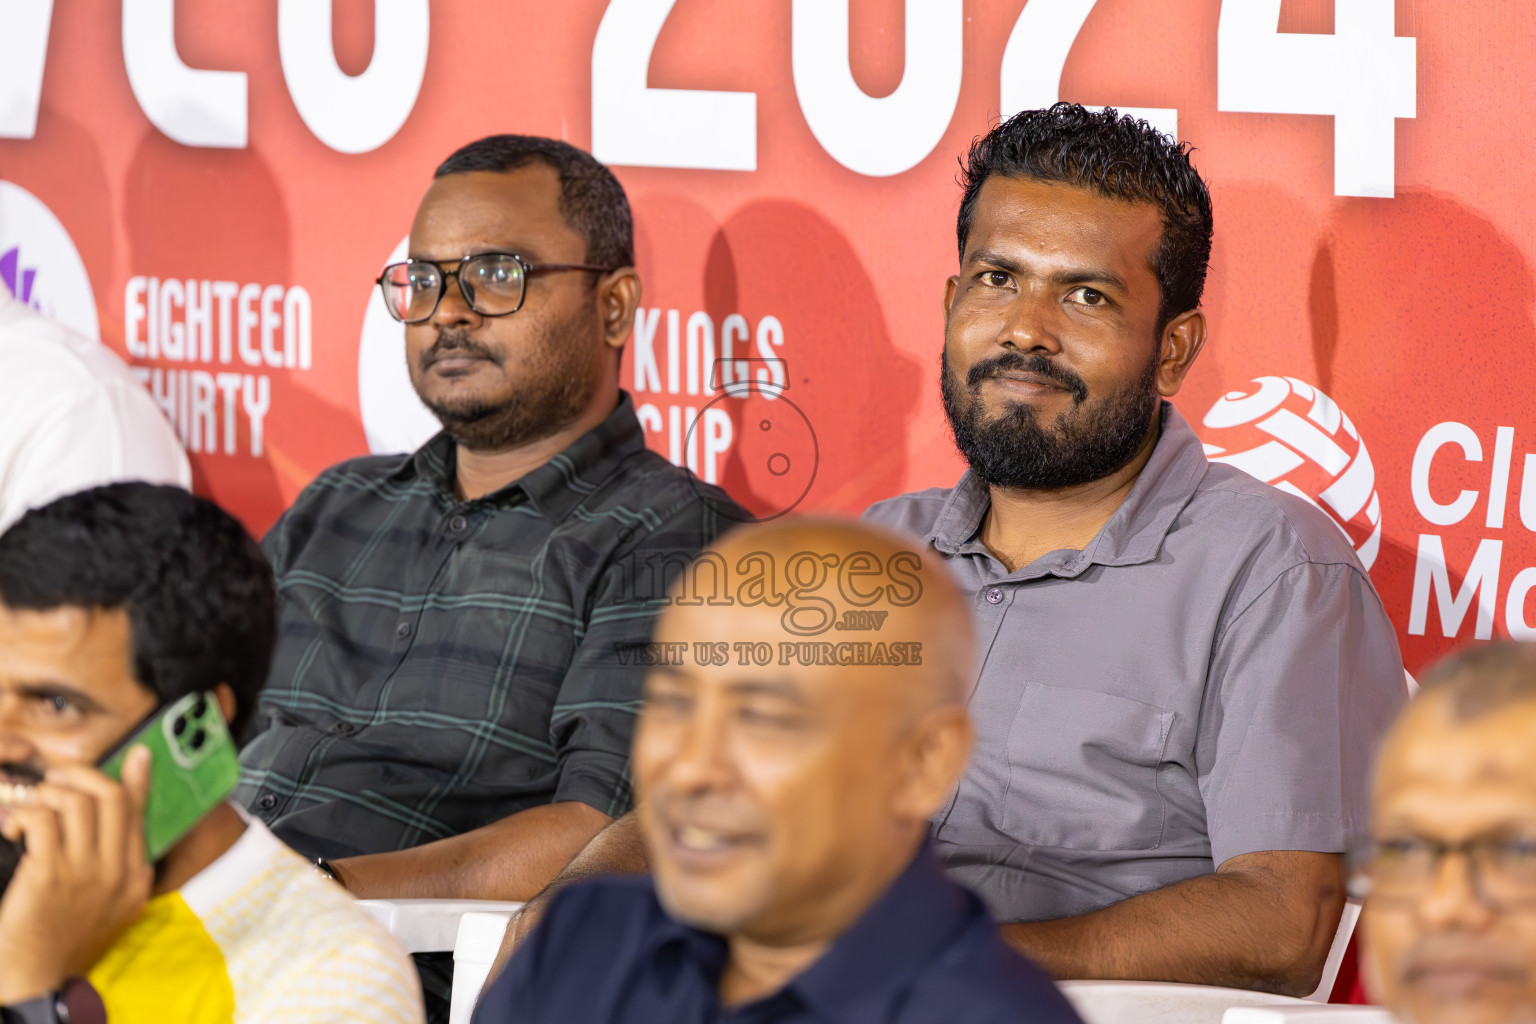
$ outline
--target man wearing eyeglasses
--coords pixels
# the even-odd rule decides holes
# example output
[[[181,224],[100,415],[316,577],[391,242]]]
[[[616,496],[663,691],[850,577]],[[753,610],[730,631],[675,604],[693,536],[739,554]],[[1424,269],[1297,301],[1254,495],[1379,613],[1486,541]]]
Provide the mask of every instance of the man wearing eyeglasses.
[[[1508,642],[1475,648],[1442,664],[1425,677],[1423,689],[1388,735],[1378,766],[1370,848],[1357,858],[1356,887],[1366,898],[1362,920],[1367,978],[1372,994],[1407,1024],[1488,1024],[1536,1020],[1536,646]]]
[[[556,140],[497,135],[465,146],[440,166],[411,226],[409,261],[386,268],[378,281],[392,315],[405,324],[405,355],[413,385],[445,429],[414,454],[356,459],[332,468],[307,488],[264,541],[280,587],[279,641],[256,732],[243,751],[242,801],[279,836],[360,897],[525,898],[537,891],[596,831],[631,804],[628,751],[645,668],[627,654],[647,642],[662,582],[649,575],[677,570],[743,513],[723,494],[648,450],[630,397],[619,389],[619,363],[640,296],[629,206],[619,181],[590,155]]]

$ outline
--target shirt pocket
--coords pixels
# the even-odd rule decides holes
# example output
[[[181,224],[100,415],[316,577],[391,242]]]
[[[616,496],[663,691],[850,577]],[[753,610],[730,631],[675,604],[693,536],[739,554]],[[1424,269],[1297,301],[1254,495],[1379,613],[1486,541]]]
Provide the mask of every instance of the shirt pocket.
[[[1002,830],[1012,837],[1033,846],[1102,851],[1155,849],[1161,842],[1166,811],[1156,778],[1175,713],[1149,704],[1102,692],[1030,684],[1025,691],[1008,738],[1009,782],[1002,812]]]

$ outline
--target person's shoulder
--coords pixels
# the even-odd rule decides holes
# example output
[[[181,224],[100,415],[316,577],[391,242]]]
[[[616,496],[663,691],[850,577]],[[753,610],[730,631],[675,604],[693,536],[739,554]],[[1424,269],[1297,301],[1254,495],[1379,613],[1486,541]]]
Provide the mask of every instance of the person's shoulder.
[[[252,822],[245,837],[204,876],[183,887],[183,894],[222,951],[236,999],[265,1007],[260,1015],[269,1019],[298,1020],[332,1019],[326,1013],[345,1012],[347,1019],[383,1024],[421,1019],[419,983],[411,959],[395,938],[340,887],[319,875],[311,865]]]
[[[420,1012],[419,981],[412,961],[398,941],[347,893],[317,873],[309,863],[285,848],[280,851],[274,873],[281,883],[267,919],[270,929],[260,947],[271,948],[276,945],[288,951],[288,981],[280,986],[293,1004],[294,1015],[285,1013],[280,1019],[294,1020],[324,1001],[334,1007],[348,1006],[355,1020],[378,1023],[411,1020]]]
[[[253,823],[247,827],[255,832],[251,851],[237,851],[238,862],[231,865],[231,876],[242,872],[243,897],[263,896],[249,909],[258,910],[265,927],[286,930],[295,940],[295,958],[310,960],[354,950],[361,954],[359,959],[411,970],[409,958],[387,929],[357,903],[345,890],[319,873],[312,864],[286,846],[262,826]],[[231,905],[240,906],[245,900],[236,897]]]
[[[360,456],[336,463],[321,471],[298,495],[286,516],[278,524],[278,529],[295,529],[295,520],[320,515],[334,506],[345,506],[354,501],[391,501],[411,498],[419,491],[430,491],[430,484],[416,476],[400,473],[414,458],[413,452]]]
[[[262,546],[275,571],[281,576],[309,543],[322,533],[326,522],[356,520],[359,509],[381,507],[391,502],[413,499],[430,492],[430,483],[399,471],[414,457],[411,453],[355,457],[335,464],[322,471],[305,487],[277,520],[263,539]]]
[[[394,476],[414,458],[414,453],[393,453],[353,457],[334,464],[321,471],[305,490],[310,491],[336,491],[340,492],[373,490]]]
[[[51,390],[68,389],[79,393],[128,385],[143,391],[120,357],[106,346],[11,300],[0,304],[0,364],[15,363],[20,372],[0,374],[0,382],[31,393],[39,388]]]
[[[501,1022],[599,1019],[598,1006],[610,1000],[617,979],[627,978],[636,957],[647,947],[647,937],[668,921],[656,898],[649,875],[590,879],[559,891],[546,907],[536,927],[521,943],[501,974],[487,987],[480,1000],[476,1020]]]
[[[644,928],[662,923],[664,915],[656,896],[653,881],[649,875],[597,877],[571,885],[561,891],[552,899],[540,924],[541,931],[548,924],[551,933],[545,938],[554,938],[556,933],[579,934],[584,942],[590,937],[585,933],[595,925],[607,929],[610,935],[617,935],[621,928],[633,927]]]
[[[594,988],[601,979],[623,969],[626,959],[636,954],[653,931],[669,924],[657,898],[649,875],[595,878],[575,884],[558,892],[546,908],[537,926],[523,943],[504,979],[502,996],[516,1004],[531,999],[565,1005],[575,991]]]
[[[931,531],[954,491],[954,487],[932,487],[875,502],[862,514],[862,518],[870,522],[924,537]]]
[[[919,990],[918,999],[924,1004],[945,1012],[931,1019],[962,1019],[980,1024],[1019,1022],[1026,1024],[1081,1024],[1079,1016],[1047,972],[1007,946],[988,915],[978,915],[931,963]]]
[[[17,300],[11,299],[0,291],[0,344],[14,339],[26,345],[39,348],[80,350],[97,343],[79,332]]]
[[[1346,566],[1364,572],[1346,535],[1326,512],[1305,498],[1266,484],[1237,468],[1212,462],[1174,525],[1175,531],[1189,531],[1200,535],[1202,544],[1214,543],[1251,563],[1256,558],[1268,560],[1283,568],[1307,563]]]
[[[655,451],[645,447],[630,453],[619,461],[581,502],[589,517],[617,512],[633,514],[634,520],[630,525],[643,532],[678,526],[703,527],[708,533],[705,542],[734,525],[752,518],[722,487],[704,481],[687,468],[677,466]]]

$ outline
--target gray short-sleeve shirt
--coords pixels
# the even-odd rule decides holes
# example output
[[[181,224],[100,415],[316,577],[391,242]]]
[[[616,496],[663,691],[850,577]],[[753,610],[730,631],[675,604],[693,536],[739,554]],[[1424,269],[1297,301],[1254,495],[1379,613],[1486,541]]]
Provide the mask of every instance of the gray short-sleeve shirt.
[[[970,768],[949,803],[935,819],[935,847],[953,875],[979,892],[1002,922],[1076,916],[1203,873],[1239,854],[1273,850],[1342,852],[1366,824],[1368,770],[1379,739],[1407,696],[1395,632],[1368,577],[1342,532],[1317,508],[1227,466],[1207,463],[1200,441],[1180,414],[1165,402],[1160,440],[1127,499],[1084,550],[1056,550],[1011,574],[976,537],[990,500],[985,484],[968,472],[954,488],[926,490],[877,503],[865,517],[913,533],[944,558],[972,598],[981,666],[970,704],[978,736]]]

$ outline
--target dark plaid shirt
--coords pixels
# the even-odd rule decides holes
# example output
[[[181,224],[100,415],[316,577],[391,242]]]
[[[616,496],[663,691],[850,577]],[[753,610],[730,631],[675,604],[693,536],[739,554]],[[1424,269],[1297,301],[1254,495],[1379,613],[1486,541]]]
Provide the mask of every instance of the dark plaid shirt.
[[[612,414],[553,460],[506,488],[470,502],[453,496],[455,445],[441,434],[412,455],[359,458],[329,469],[304,491],[263,542],[279,587],[279,640],[268,684],[260,698],[255,735],[243,749],[239,800],[304,855],[335,857],[402,849],[461,833],[535,805],[572,799],[617,816],[632,802],[628,756],[643,674],[631,646],[648,641],[666,576],[744,515],[727,497],[647,449],[628,394]]]

